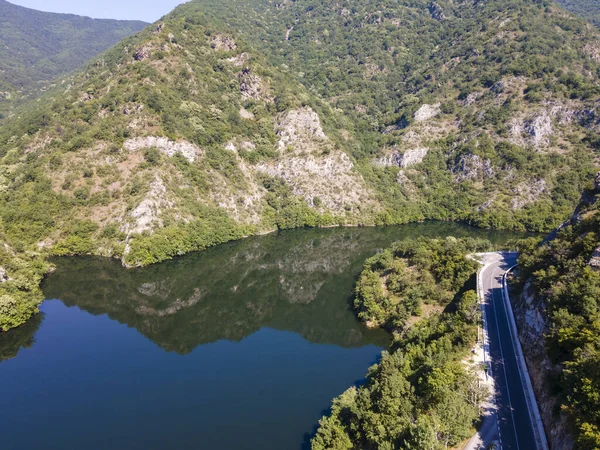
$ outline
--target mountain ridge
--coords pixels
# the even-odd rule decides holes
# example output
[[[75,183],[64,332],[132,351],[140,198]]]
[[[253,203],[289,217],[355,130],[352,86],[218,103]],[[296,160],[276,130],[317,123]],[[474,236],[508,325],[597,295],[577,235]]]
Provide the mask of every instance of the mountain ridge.
[[[122,21],[107,19],[95,19],[69,14],[43,12],[13,4],[4,0],[0,0],[0,113],[7,115],[13,106],[23,101],[20,97],[34,94],[44,88],[46,83],[81,66],[92,57],[113,45],[123,38],[140,30],[148,24],[140,21]]]

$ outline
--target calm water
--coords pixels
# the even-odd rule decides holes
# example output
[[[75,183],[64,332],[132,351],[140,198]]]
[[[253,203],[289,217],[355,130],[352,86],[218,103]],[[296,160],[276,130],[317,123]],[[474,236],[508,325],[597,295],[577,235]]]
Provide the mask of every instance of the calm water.
[[[350,305],[352,286],[365,258],[394,241],[422,236],[478,236],[500,242],[523,235],[488,232],[454,224],[433,222],[386,228],[298,230],[251,238],[140,270],[123,270],[116,261],[93,258],[57,259],[57,270],[43,284],[46,297],[41,314],[24,327],[0,336],[0,446],[4,449],[224,449],[299,450],[306,447],[319,419],[326,411],[332,398],[360,380],[389,342],[386,333],[366,330],[355,318]]]

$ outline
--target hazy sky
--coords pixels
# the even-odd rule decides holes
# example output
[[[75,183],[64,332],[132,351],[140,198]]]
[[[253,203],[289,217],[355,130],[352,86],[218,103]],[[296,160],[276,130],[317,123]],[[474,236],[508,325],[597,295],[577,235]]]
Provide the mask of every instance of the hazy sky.
[[[138,20],[143,20],[149,22],[153,22],[172,10],[177,5],[185,2],[185,0],[75,0],[7,0],[11,3],[43,11],[77,14],[97,18],[129,19]]]

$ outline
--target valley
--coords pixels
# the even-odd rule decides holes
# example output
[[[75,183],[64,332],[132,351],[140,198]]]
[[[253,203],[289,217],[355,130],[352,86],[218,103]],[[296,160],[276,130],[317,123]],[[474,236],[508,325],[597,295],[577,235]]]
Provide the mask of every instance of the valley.
[[[600,446],[597,363],[599,235],[596,211],[600,177],[600,37],[597,6],[587,0],[336,0],[191,0],[151,24],[34,11],[0,0],[0,380],[27,379],[22,385],[11,385],[11,402],[18,403],[29,386],[47,400],[14,409],[11,443],[17,449],[26,410],[43,417],[66,396],[65,409],[82,428],[71,442],[60,435],[61,424],[45,424],[56,448],[105,446],[101,438],[88,432],[95,418],[102,419],[111,445],[146,448],[153,439],[164,443],[164,428],[179,429],[183,448],[198,438],[191,424],[196,414],[206,419],[207,447],[263,448],[260,423],[272,423],[273,448],[354,449],[413,448],[434,450],[456,448],[473,436],[487,399],[471,352],[480,344],[478,305],[473,284],[478,267],[469,254],[501,250],[519,250],[518,267],[511,279],[513,308],[551,450],[593,450]],[[127,389],[143,379],[154,403],[177,413],[163,429],[160,415],[127,422],[145,391]],[[223,390],[222,418],[211,421],[206,387],[218,383]],[[88,415],[62,376],[83,392],[94,392],[98,415]],[[270,415],[280,404],[267,396],[270,379],[289,404],[286,419]],[[34,379],[47,368],[56,391],[44,393],[44,379]],[[120,440],[150,423],[147,439]],[[188,370],[200,379],[193,387],[176,376]],[[42,434],[28,436],[27,448],[40,448]],[[64,370],[82,360],[76,381]],[[240,427],[231,437],[217,431],[226,425]],[[495,369],[511,363],[495,352]],[[108,416],[122,407],[124,422]],[[118,371],[125,381],[110,392]],[[227,422],[225,413],[235,410],[242,415]],[[137,350],[145,369],[133,367]],[[187,399],[181,381],[197,395]],[[95,346],[101,349],[102,364],[94,360]],[[256,391],[244,384],[245,375],[257,385]],[[505,448],[518,447],[509,437]],[[111,347],[124,346],[111,357]]]

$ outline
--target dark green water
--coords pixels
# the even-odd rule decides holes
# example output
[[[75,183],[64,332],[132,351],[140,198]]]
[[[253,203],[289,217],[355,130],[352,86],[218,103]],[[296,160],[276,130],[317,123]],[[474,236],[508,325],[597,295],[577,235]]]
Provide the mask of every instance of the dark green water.
[[[350,303],[354,280],[366,258],[397,240],[426,236],[477,236],[500,242],[523,235],[483,231],[455,224],[434,222],[384,228],[296,230],[243,240],[140,270],[125,270],[115,261],[96,258],[57,259],[57,269],[42,285],[48,301],[44,302],[41,315],[22,328],[0,336],[0,424],[2,449],[246,449],[281,450],[306,448],[318,421],[334,397],[361,380],[389,342],[385,332],[368,330],[355,319]]]

